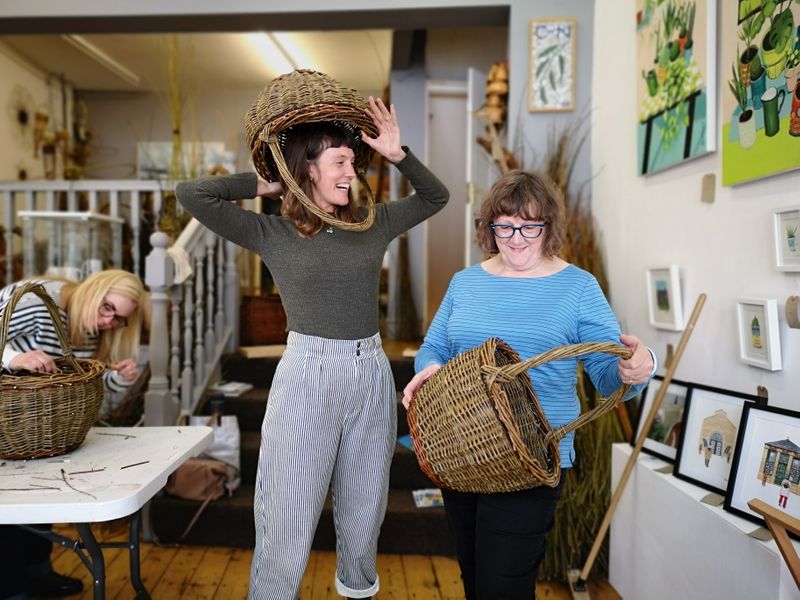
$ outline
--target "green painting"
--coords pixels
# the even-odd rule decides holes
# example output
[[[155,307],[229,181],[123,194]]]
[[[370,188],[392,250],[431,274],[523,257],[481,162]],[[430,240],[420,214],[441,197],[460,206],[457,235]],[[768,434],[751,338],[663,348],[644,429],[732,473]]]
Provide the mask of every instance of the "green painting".
[[[721,63],[726,84],[722,94],[722,185],[732,185],[765,177],[800,167],[800,87],[797,82],[800,71],[800,0],[739,0],[739,3],[725,2],[722,9],[722,50]]]
[[[715,29],[716,3],[712,0],[637,0],[636,26],[637,44],[637,172],[641,175],[653,173],[715,150],[716,145],[715,80]]]

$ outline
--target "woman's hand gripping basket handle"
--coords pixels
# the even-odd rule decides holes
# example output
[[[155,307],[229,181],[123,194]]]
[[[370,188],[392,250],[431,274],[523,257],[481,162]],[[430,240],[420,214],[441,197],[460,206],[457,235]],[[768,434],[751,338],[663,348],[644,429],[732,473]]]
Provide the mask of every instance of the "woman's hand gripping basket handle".
[[[7,342],[11,316],[17,304],[26,293],[34,293],[42,300],[52,320],[65,358],[76,373],[84,373],[83,369],[74,357],[73,350],[63,326],[58,308],[53,300],[42,285],[33,282],[29,282],[16,289],[7,302],[3,314],[0,318],[0,351],[4,348]],[[0,372],[3,368],[1,355],[0,354]]]
[[[594,353],[604,353],[627,359],[633,354],[630,349],[611,342],[592,342],[580,344],[570,345],[557,347],[523,361],[514,364],[499,367],[488,365],[481,366],[483,373],[489,376],[489,385],[495,382],[506,383],[512,381],[519,375],[530,369],[555,360],[568,359]],[[566,425],[549,431],[545,437],[545,443],[552,441],[557,442],[569,433],[611,411],[624,397],[632,386],[623,383],[615,392],[608,397],[603,399],[596,407],[582,414]]]

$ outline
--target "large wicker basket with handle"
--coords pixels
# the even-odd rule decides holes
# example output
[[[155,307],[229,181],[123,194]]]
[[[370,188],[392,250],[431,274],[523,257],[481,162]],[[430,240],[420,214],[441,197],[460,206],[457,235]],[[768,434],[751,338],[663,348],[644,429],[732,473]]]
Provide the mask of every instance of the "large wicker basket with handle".
[[[0,348],[4,348],[7,342],[11,315],[20,299],[25,293],[34,293],[43,301],[54,324],[64,356],[55,360],[59,372],[53,374],[45,373],[9,374],[3,371],[0,361],[0,458],[13,460],[46,457],[65,453],[79,446],[95,421],[102,401],[104,391],[102,377],[105,367],[101,361],[75,358],[55,303],[40,284],[27,283],[15,290],[5,306],[0,322]]]
[[[345,87],[326,74],[310,70],[297,70],[273,79],[259,94],[254,103],[246,114],[244,122],[246,140],[251,150],[255,168],[260,175],[270,181],[281,180],[311,212],[325,222],[344,230],[361,231],[368,229],[375,220],[375,203],[363,173],[369,162],[372,152],[370,146],[360,142],[361,129],[373,137],[377,135],[377,129],[371,118],[366,113],[367,103],[356,90]],[[345,222],[322,210],[308,198],[289,172],[282,151],[287,130],[299,123],[331,122],[347,130],[357,141],[354,148],[356,172],[359,180],[368,192],[367,214],[364,220],[356,223]]]
[[[428,477],[438,486],[460,491],[487,493],[515,491],[545,485],[553,487],[559,482],[561,469],[558,442],[570,432],[612,410],[623,398],[631,386],[624,385],[594,408],[564,426],[554,429],[550,427],[537,399],[528,374],[528,369],[553,361],[599,352],[628,358],[631,350],[612,343],[588,343],[558,347],[521,362],[518,354],[502,340],[491,338],[482,344],[453,358],[424,383],[412,399],[408,408],[408,421],[418,462]]]

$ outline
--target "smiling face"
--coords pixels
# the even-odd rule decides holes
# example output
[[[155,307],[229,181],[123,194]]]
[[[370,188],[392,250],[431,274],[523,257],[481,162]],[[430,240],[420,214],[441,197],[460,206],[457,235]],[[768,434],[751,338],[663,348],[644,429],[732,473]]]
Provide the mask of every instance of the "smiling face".
[[[515,230],[511,237],[504,238],[495,236],[495,240],[501,261],[504,266],[513,271],[524,271],[535,268],[544,256],[543,249],[547,234],[547,228],[544,228],[538,238],[525,238],[520,230]],[[492,222],[496,225],[509,225],[515,227],[520,227],[524,225],[543,224],[543,219],[528,218],[517,215],[498,215]]]
[[[317,159],[309,165],[312,193],[312,200],[325,212],[332,213],[336,206],[347,206],[350,201],[349,191],[351,182],[356,176],[354,165],[355,156],[353,150],[345,146],[329,147],[322,152]]]

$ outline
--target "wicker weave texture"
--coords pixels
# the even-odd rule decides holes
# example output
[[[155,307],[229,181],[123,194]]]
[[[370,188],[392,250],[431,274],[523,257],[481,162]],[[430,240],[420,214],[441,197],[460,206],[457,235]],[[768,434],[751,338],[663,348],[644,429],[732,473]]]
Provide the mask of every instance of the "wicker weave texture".
[[[377,128],[365,111],[369,106],[356,90],[344,86],[326,74],[310,70],[297,70],[273,79],[260,93],[245,116],[244,123],[246,140],[251,150],[255,168],[262,177],[270,181],[283,181],[309,210],[325,222],[345,230],[360,231],[368,229],[373,223],[375,214],[374,201],[369,193],[368,218],[358,223],[347,223],[333,217],[320,209],[308,199],[289,173],[282,152],[282,134],[289,128],[300,123],[332,122],[348,130],[358,142],[353,149],[355,156],[355,167],[360,182],[369,189],[363,174],[370,161],[372,150],[367,144],[360,142],[360,134],[362,129],[372,137],[377,135]]]
[[[0,373],[0,458],[13,460],[46,457],[65,453],[79,446],[95,421],[103,399],[104,391],[102,377],[106,365],[96,360],[75,358],[63,327],[57,307],[41,285],[28,283],[17,289],[9,300],[0,321],[0,348],[4,348],[7,340],[10,318],[19,299],[26,293],[35,293],[44,302],[53,321],[65,356],[54,361],[60,372],[53,374],[44,373],[16,374]]]
[[[493,493],[521,490],[543,485],[556,486],[560,478],[560,457],[558,443],[569,432],[609,411],[620,402],[630,387],[625,385],[593,409],[566,426],[555,429],[550,427],[536,397],[526,369],[562,358],[569,358],[595,352],[606,352],[621,356],[630,356],[628,350],[614,344],[596,343],[560,347],[521,362],[518,354],[502,340],[492,338],[477,347],[456,356],[426,381],[411,401],[408,412],[408,421],[418,461],[423,471],[438,486],[465,492]]]

